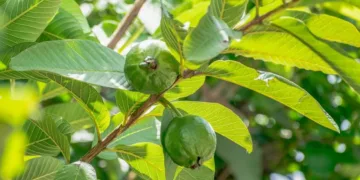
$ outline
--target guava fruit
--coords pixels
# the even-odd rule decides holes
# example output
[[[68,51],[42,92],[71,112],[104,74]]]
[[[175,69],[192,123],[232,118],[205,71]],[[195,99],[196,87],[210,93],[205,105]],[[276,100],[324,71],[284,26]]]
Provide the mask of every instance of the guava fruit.
[[[146,40],[136,45],[130,50],[126,56],[125,67],[124,69],[126,78],[134,89],[140,92],[148,94],[158,94],[169,88],[176,80],[179,74],[179,64],[176,60],[171,54],[168,50],[165,43],[159,40]]]
[[[210,124],[206,120],[201,117],[193,115],[187,115],[180,117],[175,117],[170,123],[164,133],[163,142],[162,140],[165,150],[173,161],[177,164],[185,167],[194,169],[202,165],[202,163],[212,158],[214,155],[216,148],[216,136],[215,132]]]

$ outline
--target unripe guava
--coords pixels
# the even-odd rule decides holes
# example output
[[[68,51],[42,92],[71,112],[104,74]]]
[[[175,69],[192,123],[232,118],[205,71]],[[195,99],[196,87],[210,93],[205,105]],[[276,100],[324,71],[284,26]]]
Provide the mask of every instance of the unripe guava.
[[[182,117],[175,117],[170,123],[164,133],[163,141],[163,145],[166,151],[174,162],[179,165],[185,167],[194,169],[202,165],[202,163],[212,158],[214,155],[216,148],[216,136],[215,132],[210,124],[206,120],[201,117],[193,115],[186,115]]]
[[[150,94],[157,94],[162,92],[170,87],[176,80],[179,74],[179,64],[176,60],[171,54],[168,50],[165,43],[161,41],[157,40],[145,40],[135,46],[130,50],[126,56],[125,67],[125,76],[129,82],[132,87],[136,90],[143,93]]]

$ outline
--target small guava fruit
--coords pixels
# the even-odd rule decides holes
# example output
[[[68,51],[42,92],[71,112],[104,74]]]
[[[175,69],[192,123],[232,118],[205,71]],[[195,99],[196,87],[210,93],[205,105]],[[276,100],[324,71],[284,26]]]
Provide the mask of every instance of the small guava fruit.
[[[125,76],[129,82],[132,87],[136,90],[143,93],[150,94],[157,94],[162,92],[170,87],[176,80],[179,74],[179,64],[176,60],[171,54],[168,50],[165,43],[159,40],[146,40],[136,45],[130,50],[126,56],[125,66],[124,70],[125,72]]]
[[[215,132],[210,124],[206,120],[201,117],[193,115],[187,115],[180,117],[175,117],[170,123],[164,133],[163,141],[163,145],[166,151],[174,162],[179,165],[188,168],[194,169],[202,165],[202,163],[212,158],[214,155],[216,148],[216,136]]]

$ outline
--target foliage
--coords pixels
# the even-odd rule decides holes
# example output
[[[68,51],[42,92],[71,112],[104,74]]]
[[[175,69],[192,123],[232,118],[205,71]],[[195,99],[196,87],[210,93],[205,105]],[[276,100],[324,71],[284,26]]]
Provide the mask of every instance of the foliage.
[[[0,0],[0,179],[124,179],[137,177],[143,179],[262,179],[271,179],[279,173],[294,177],[297,172],[310,179],[355,179],[360,177],[359,167],[360,157],[359,151],[360,137],[359,125],[360,93],[360,5],[357,0],[323,0],[319,1],[301,0],[195,0],[149,1],[143,5],[137,19],[127,23],[125,14],[134,12],[128,9],[142,0],[120,2],[71,0]],[[181,167],[174,163],[162,146],[162,136],[168,124],[179,112],[202,117],[214,128],[217,138],[217,151],[214,157],[196,170]],[[178,62],[180,74],[162,89],[153,94],[135,91],[125,75],[126,56],[130,48],[147,39],[156,39],[165,42],[170,52]],[[129,28],[114,50],[104,46],[122,28]],[[131,74],[135,78],[140,74]],[[162,76],[170,75],[162,72]]]

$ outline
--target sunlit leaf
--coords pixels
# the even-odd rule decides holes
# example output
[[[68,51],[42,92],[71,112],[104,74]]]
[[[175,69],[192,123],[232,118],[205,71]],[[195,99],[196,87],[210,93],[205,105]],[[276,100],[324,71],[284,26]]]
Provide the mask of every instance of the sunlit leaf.
[[[173,100],[181,98],[186,97],[193,94],[203,85],[205,81],[205,77],[203,77],[197,76],[199,77],[194,77],[182,80],[175,86],[169,90],[164,94],[164,97],[169,100]]]
[[[133,111],[137,110],[142,104],[149,96],[149,95],[138,92],[132,91],[122,90],[118,90],[116,93],[116,103],[118,106],[121,112],[126,116],[130,115]]]
[[[309,93],[294,83],[280,76],[266,72],[260,72],[246,66],[238,62],[232,61],[220,61],[222,60],[213,62],[203,73],[206,75],[221,79],[248,88],[275,100],[293,109],[319,124],[332,130],[339,132],[339,128],[333,119]]]
[[[322,60],[328,64],[358,93],[360,94],[360,63],[356,60],[349,57],[339,52],[334,49],[328,44],[317,39],[307,28],[303,23],[298,20],[290,18],[282,18],[284,19],[279,19],[272,22],[272,23],[288,32],[293,36],[299,39],[301,39],[304,44],[305,45],[313,49],[314,52],[321,54]]]
[[[57,171],[61,169],[64,165],[64,163],[57,159],[50,157],[39,157],[41,158],[36,158],[28,161],[24,173],[20,176],[15,179],[18,180],[23,180],[27,179],[38,180],[49,180],[54,179]]]
[[[0,16],[2,20],[0,27],[0,51],[11,47],[17,44],[24,42],[34,42],[40,35],[47,25],[47,24],[55,14],[60,6],[61,0],[7,0],[0,8]]]
[[[125,61],[123,57],[110,49],[91,41],[83,40],[63,40],[61,41],[50,41],[39,43],[35,45],[13,58],[10,64],[11,69],[19,71],[29,71],[33,70],[50,72],[54,73],[77,80],[92,84],[114,88],[125,89],[129,87],[123,71]]]
[[[130,146],[118,145],[113,151],[117,153],[119,157],[124,160],[131,165],[131,166],[142,178],[147,179],[165,179],[164,159],[161,146],[151,143],[138,143]]]

